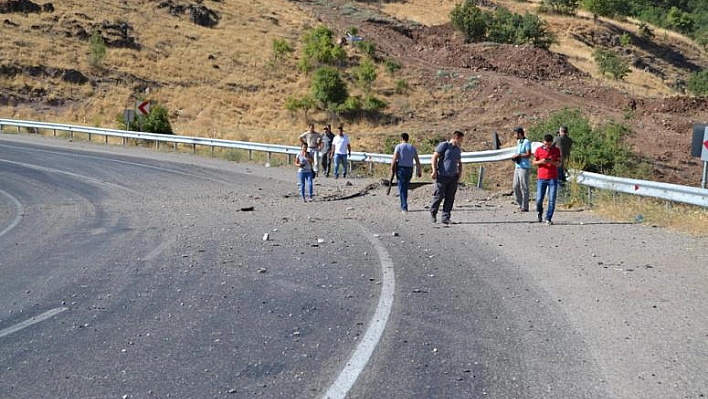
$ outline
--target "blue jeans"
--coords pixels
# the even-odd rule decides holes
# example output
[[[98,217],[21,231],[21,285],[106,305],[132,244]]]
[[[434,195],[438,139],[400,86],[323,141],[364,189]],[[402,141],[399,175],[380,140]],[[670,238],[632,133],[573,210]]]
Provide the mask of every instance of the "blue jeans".
[[[312,199],[313,197],[313,171],[298,171],[298,177],[300,189],[301,198],[305,199],[305,184],[307,184],[309,192],[309,198]]]
[[[555,206],[558,188],[558,179],[538,179],[537,182],[536,209],[539,214],[543,214],[543,203],[547,189],[549,194],[548,207],[545,220],[551,221],[554,213]]]
[[[335,177],[336,179],[339,175],[339,169],[341,163],[343,166],[343,176],[346,177],[347,173],[347,155],[345,154],[339,154],[335,153],[333,163],[334,161],[334,171]]]
[[[396,170],[397,184],[399,192],[400,203],[401,205],[401,210],[408,211],[408,203],[407,203],[409,184],[412,178],[413,174],[413,167],[397,166]]]

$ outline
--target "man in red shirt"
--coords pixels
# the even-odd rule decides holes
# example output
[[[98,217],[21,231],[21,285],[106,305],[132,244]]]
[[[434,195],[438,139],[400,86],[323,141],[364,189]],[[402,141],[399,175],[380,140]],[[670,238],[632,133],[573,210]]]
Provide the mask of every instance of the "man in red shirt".
[[[552,219],[555,207],[558,187],[558,167],[561,161],[561,154],[559,149],[553,145],[553,136],[547,133],[544,137],[543,145],[535,151],[532,165],[538,166],[537,177],[537,184],[536,207],[538,214],[538,222],[542,222],[543,210],[543,203],[547,189],[549,193],[549,198],[545,221],[547,225],[553,225]]]

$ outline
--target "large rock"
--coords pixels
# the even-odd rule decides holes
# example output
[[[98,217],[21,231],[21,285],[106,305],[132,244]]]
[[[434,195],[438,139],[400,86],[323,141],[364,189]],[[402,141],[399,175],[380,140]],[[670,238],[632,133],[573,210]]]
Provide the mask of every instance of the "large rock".
[[[190,13],[190,21],[198,25],[207,27],[211,27],[216,26],[220,17],[216,12],[202,5],[192,5],[189,7]]]
[[[41,6],[29,0],[10,0],[0,3],[0,13],[11,13],[15,12],[24,13],[39,13],[43,10]]]

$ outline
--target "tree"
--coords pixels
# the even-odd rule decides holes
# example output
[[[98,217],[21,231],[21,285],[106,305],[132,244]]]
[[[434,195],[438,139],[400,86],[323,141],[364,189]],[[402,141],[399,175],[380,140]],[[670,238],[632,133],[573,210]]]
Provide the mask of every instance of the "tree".
[[[598,48],[592,53],[594,58],[602,75],[609,74],[616,80],[622,80],[631,70],[628,63],[613,51],[608,49]]]
[[[345,82],[341,78],[337,70],[333,67],[326,66],[318,69],[313,75],[311,85],[311,91],[313,99],[319,103],[322,109],[331,109],[340,104],[344,103],[349,96]]]
[[[489,16],[478,8],[472,1],[466,1],[461,4],[457,4],[450,14],[450,17],[453,28],[463,33],[466,42],[472,42],[481,40],[485,38],[487,31]]]
[[[666,17],[668,24],[672,27],[676,29],[680,32],[685,34],[689,34],[693,31],[694,27],[694,22],[690,14],[685,12],[681,10],[674,5],[669,11]]]
[[[106,55],[106,46],[105,41],[102,36],[99,30],[94,30],[89,40],[90,50],[90,57],[89,61],[90,65],[96,67],[100,67]]]
[[[334,35],[331,30],[324,26],[319,26],[305,33],[302,39],[303,47],[303,57],[310,65],[317,63],[331,65],[345,58],[347,54],[338,46],[336,46],[333,40]]]
[[[613,17],[619,14],[624,14],[628,12],[628,8],[625,6],[626,2],[622,0],[583,0],[582,4],[584,9],[596,15],[607,17]]]

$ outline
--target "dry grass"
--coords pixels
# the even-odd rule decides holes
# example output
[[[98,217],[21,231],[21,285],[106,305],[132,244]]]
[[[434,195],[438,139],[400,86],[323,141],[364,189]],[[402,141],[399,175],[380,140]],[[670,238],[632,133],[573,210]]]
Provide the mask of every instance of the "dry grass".
[[[671,230],[698,237],[704,237],[708,236],[705,226],[708,225],[708,209],[695,206],[671,203],[653,199],[604,192],[597,196],[594,206],[594,212],[601,216],[615,221],[638,222],[648,225],[667,228]]]

